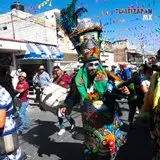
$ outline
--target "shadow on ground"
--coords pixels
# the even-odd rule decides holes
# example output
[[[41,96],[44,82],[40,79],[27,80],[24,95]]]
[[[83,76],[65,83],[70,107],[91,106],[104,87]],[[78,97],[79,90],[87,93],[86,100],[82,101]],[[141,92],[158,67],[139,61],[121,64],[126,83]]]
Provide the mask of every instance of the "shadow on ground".
[[[121,131],[126,132],[124,133],[128,133],[129,129],[129,125],[125,122],[124,121],[123,119],[123,125],[120,127]]]
[[[127,141],[127,143],[123,145],[120,149],[116,158],[116,160],[152,160],[152,159],[154,152],[153,142],[150,137],[150,134],[149,129],[147,125],[142,123],[140,120],[141,119],[137,119],[134,124],[133,128],[128,130]]]
[[[146,123],[145,125],[140,119],[137,119],[134,124],[133,127],[134,128],[130,128],[128,124],[126,123],[125,122],[121,128],[121,131],[127,133],[127,141],[120,149],[117,155],[116,160],[152,160],[152,159],[154,152],[153,142],[150,137],[149,129]],[[84,139],[83,130],[81,127],[77,127],[76,130],[77,132],[71,136],[73,137],[73,138],[77,140],[82,140]]]
[[[23,139],[29,143],[37,147],[38,149],[38,154],[41,158],[43,155],[44,154],[50,156],[51,154],[54,155],[58,156],[61,160],[83,160],[83,155],[82,144],[78,143],[57,142],[54,142],[54,140],[51,140],[49,137],[59,130],[54,123],[55,122],[37,120],[37,121],[34,122],[38,124],[34,127],[35,128],[30,129],[27,133],[23,135]]]
[[[55,122],[36,120],[34,128],[30,129],[27,133],[23,135],[23,139],[29,143],[35,146],[37,146],[38,150],[38,155],[43,158],[43,154],[50,156],[50,155],[54,155],[58,156],[61,160],[82,160],[84,159],[82,145],[81,143],[69,142],[70,143],[64,142],[55,142],[49,138],[49,137],[55,133],[59,130],[57,126],[56,127]],[[132,129],[129,129],[127,124],[125,122],[122,128],[123,131],[128,132],[127,138],[127,142],[121,147],[117,155],[116,160],[151,160],[154,154],[153,143],[150,137],[149,129],[146,124],[144,124],[141,120],[137,119]],[[83,131],[82,127],[76,127],[76,130],[78,134],[73,135],[72,137],[77,140],[83,140]]]

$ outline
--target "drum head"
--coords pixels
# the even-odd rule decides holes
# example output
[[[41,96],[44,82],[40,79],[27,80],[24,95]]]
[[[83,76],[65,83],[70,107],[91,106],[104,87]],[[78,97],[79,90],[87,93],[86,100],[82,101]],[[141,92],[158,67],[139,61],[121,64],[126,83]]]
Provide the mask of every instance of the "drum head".
[[[49,110],[49,111],[53,109],[48,109],[49,108],[54,108],[60,105],[65,99],[68,93],[67,89],[55,84],[53,84],[49,86],[46,86],[42,92],[40,97],[40,101],[42,108],[45,108],[43,109],[48,111]]]

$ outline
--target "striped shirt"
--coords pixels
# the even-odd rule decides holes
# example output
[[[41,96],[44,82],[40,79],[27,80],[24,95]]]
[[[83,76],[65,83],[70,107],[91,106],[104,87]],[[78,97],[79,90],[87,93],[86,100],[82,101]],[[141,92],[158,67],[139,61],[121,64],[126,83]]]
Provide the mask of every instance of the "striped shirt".
[[[0,87],[0,110],[6,110],[6,118],[4,128],[1,136],[3,136],[15,133],[16,131],[16,126],[15,122],[12,118],[13,114],[12,116],[13,110],[13,104],[12,99],[10,95],[6,89],[1,86]]]
[[[1,135],[0,136],[2,136],[2,137],[6,135],[12,134],[16,132],[16,124],[12,117],[13,117],[12,112],[13,114],[13,102],[11,97],[7,90],[1,86],[0,87],[0,110],[6,110],[6,118],[4,128]],[[20,148],[18,149],[17,150],[17,151],[12,154],[6,155],[0,155],[0,160],[2,159],[11,160],[22,160],[22,153]]]

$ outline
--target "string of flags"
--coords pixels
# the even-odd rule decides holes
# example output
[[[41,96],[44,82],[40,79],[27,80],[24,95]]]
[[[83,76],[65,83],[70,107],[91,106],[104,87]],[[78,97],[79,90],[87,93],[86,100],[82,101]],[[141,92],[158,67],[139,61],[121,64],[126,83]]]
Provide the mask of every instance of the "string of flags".
[[[36,5],[32,5],[28,7],[24,10],[27,10],[25,11],[31,14],[33,14],[37,13],[38,9],[41,9],[47,6],[50,7],[54,6],[52,4],[52,0],[45,0],[39,4]]]
[[[160,28],[159,27],[155,27],[154,26],[155,30],[147,33],[152,37],[153,34],[155,36],[152,38],[150,38],[150,41],[147,40],[147,36],[142,33],[144,32],[136,33],[139,32],[139,29],[147,29],[146,25],[140,25],[142,26],[138,26],[129,28],[126,28],[118,29],[125,34],[126,34],[126,38],[128,35],[128,39],[132,34],[133,37],[137,39],[140,43],[143,42],[146,44],[155,43],[159,42],[160,30]],[[47,6],[48,7],[52,7],[52,0],[45,0],[41,2],[41,3],[34,6],[29,6],[26,10],[30,13],[35,13],[39,10],[42,9]],[[114,24],[124,23],[134,21],[143,20],[143,18],[149,18],[151,21],[151,17],[144,17],[142,18],[138,17],[134,19],[130,20],[122,19],[112,19],[112,17],[108,17],[108,22],[104,22],[106,23],[102,25],[104,26],[108,26]],[[135,4],[132,4],[126,7],[126,8],[131,9],[137,9],[141,8],[154,7],[156,3],[156,0],[150,0],[148,4],[138,4],[138,2],[135,2]],[[103,18],[103,17],[116,14],[116,9],[112,9],[110,10],[103,10],[97,15],[92,16],[91,18]],[[105,30],[105,33],[108,34],[113,34],[118,31],[118,30],[114,30],[110,30],[112,29],[108,30]],[[38,19],[33,22],[35,23],[41,23],[45,20],[43,19]],[[100,2],[106,2],[109,0],[93,0],[97,3],[96,4]],[[160,16],[154,16],[154,18],[160,18]],[[127,31],[131,31],[129,33],[129,35]],[[113,40],[113,38],[110,38],[110,40]],[[82,3],[81,5],[83,5]]]
[[[38,9],[40,9],[45,6],[48,5],[50,7],[52,7],[52,1],[50,0],[46,0],[44,1],[38,5]]]

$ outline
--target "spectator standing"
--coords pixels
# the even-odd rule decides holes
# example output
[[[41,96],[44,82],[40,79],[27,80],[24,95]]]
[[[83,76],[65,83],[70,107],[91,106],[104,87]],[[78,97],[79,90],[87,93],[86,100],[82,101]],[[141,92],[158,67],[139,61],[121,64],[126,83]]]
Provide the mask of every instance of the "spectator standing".
[[[17,83],[16,90],[17,94],[18,92],[17,98],[20,101],[21,105],[19,109],[19,116],[21,117],[21,121],[22,121],[19,127],[18,128],[19,133],[22,133],[24,129],[28,128],[29,126],[29,121],[26,114],[26,110],[28,106],[29,103],[28,100],[27,96],[28,98],[29,89],[29,85],[27,81],[26,80],[26,76],[27,76],[25,72],[21,72],[19,75],[19,82]]]
[[[38,70],[38,71],[33,78],[33,84],[36,86],[34,87],[36,90],[36,97],[35,102],[39,102],[40,100],[40,96],[41,92],[44,88],[44,87],[49,85],[51,83],[51,79],[49,75],[45,70],[44,66],[42,65],[41,65]]]
[[[111,68],[110,72],[114,74],[117,74],[116,69],[118,68],[114,65],[112,65]]]
[[[137,98],[130,102],[129,103],[129,109],[130,107],[129,115],[129,119],[130,127],[132,127],[132,125],[134,117],[136,110],[136,106],[140,110],[144,102],[144,98],[145,94],[149,91],[150,83],[150,79],[153,73],[153,70],[150,68],[146,66],[144,66],[143,71],[144,75],[143,78],[141,78],[137,71],[132,74],[132,80],[134,84],[137,97]]]
[[[18,141],[16,126],[16,124],[13,118],[13,103],[11,94],[13,93],[13,88],[12,84],[11,79],[9,76],[7,79],[7,75],[4,75],[2,78],[0,74],[0,137],[2,141],[0,141],[1,142],[7,140],[7,143],[4,147],[3,143],[1,143],[0,148],[0,160],[20,160],[25,159],[22,155],[21,149],[19,148]],[[2,74],[2,70],[6,72],[5,70],[6,69],[1,66],[0,67],[0,71]],[[6,79],[9,81],[4,81],[4,79]],[[12,143],[14,147],[11,147]],[[5,138],[5,139],[2,138],[6,137]],[[12,92],[11,90],[12,88]]]
[[[128,69],[126,64],[122,64],[120,65],[121,73],[121,79],[125,81],[129,80],[131,77],[131,73],[129,69],[129,67]]]

